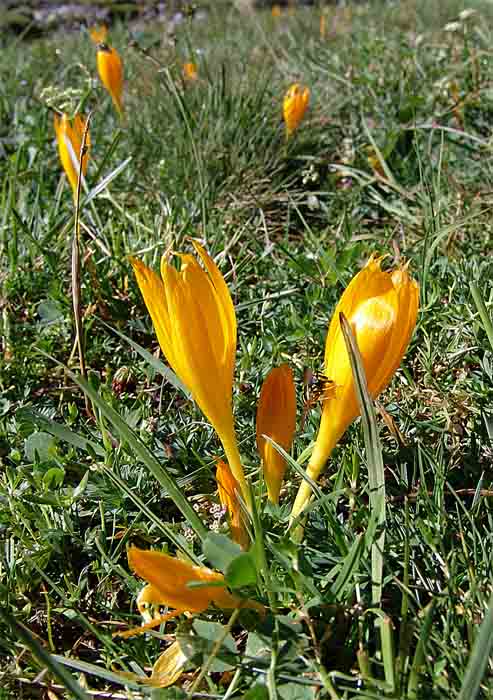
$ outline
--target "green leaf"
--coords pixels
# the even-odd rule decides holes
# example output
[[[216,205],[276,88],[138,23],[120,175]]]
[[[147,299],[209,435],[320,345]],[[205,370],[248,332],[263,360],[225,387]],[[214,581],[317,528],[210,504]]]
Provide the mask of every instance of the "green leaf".
[[[214,533],[208,533],[203,542],[203,551],[204,555],[213,567],[221,572],[226,573],[228,567],[232,561],[242,553],[241,547],[237,544],[233,542],[225,535]]]
[[[193,625],[193,633],[178,633],[177,638],[184,653],[191,659],[198,655],[202,656],[201,665],[213,655],[213,659],[208,671],[221,672],[234,669],[237,661],[237,651],[236,644],[231,634],[227,633],[227,628],[219,623],[200,620],[194,620]],[[218,640],[222,640],[218,649]]]
[[[256,632],[250,632],[248,636],[245,652],[245,656],[250,660],[260,657],[265,657],[269,659],[272,642],[271,638],[261,636]]]
[[[150,694],[151,700],[187,700],[189,696],[186,691],[181,688],[173,687],[167,688],[158,688],[152,689]]]
[[[243,696],[242,700],[269,700],[269,693],[267,688],[264,684],[257,683],[247,691]]]
[[[228,585],[234,588],[238,588],[257,585],[257,571],[254,559],[248,552],[243,552],[236,557],[230,562],[225,571],[225,577]]]
[[[315,696],[315,689],[310,686],[291,682],[279,686],[278,689],[279,694],[282,700],[312,700]]]
[[[37,312],[40,318],[40,323],[43,325],[49,325],[57,322],[63,320],[63,310],[58,302],[51,300],[47,300],[40,303],[37,308]]]
[[[33,462],[37,459],[43,462],[51,461],[56,456],[56,441],[52,435],[43,431],[39,431],[31,434],[25,441],[24,446],[24,453],[27,460]]]
[[[33,410],[27,408],[18,410],[16,417],[18,420],[30,423],[48,432],[52,435],[77,448],[87,451],[89,449],[99,456],[105,456],[105,450],[97,443],[79,435],[68,428]]]

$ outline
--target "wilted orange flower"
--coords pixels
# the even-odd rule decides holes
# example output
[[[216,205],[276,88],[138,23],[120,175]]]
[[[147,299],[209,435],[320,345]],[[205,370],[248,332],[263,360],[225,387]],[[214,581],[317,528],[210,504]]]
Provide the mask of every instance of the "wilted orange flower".
[[[310,100],[310,91],[308,87],[303,87],[297,83],[290,86],[285,95],[283,103],[283,114],[286,130],[286,138],[290,137],[298,127],[303,119]]]
[[[92,41],[97,45],[97,67],[100,78],[104,86],[108,91],[117,110],[121,117],[123,114],[123,103],[122,99],[123,87],[123,64],[120,56],[117,51],[106,43],[107,33],[107,28],[104,26],[89,30]]]
[[[179,642],[175,641],[161,654],[153,666],[152,673],[150,677],[128,672],[120,672],[119,675],[131,681],[147,686],[158,688],[163,688],[168,687],[174,684],[182,674],[188,659],[181,648]]]
[[[128,551],[129,566],[133,571],[148,582],[139,595],[137,601],[138,608],[142,615],[147,615],[148,606],[165,606],[173,609],[173,611],[155,618],[140,627],[118,633],[118,636],[127,637],[142,633],[159,625],[165,621],[184,612],[197,613],[203,612],[211,604],[222,609],[251,608],[263,613],[265,607],[258,602],[248,599],[243,599],[229,592],[225,584],[223,575],[208,568],[194,565],[164,553],[130,547]]]
[[[282,13],[281,8],[279,4],[274,4],[271,9],[271,11],[272,17],[277,18],[281,17]]]
[[[185,79],[191,82],[197,80],[198,76],[198,70],[196,64],[192,62],[185,62],[183,65],[183,75]]]
[[[194,246],[205,267],[191,254],[179,254],[181,265],[180,272],[164,256],[161,263],[161,278],[135,258],[132,263],[139,287],[152,319],[160,345],[171,367],[192,394],[196,402],[215,429],[223,445],[229,465],[238,484],[246,504],[250,506],[250,495],[246,482],[239,454],[232,413],[232,394],[237,332],[235,312],[228,288],[219,270],[202,246],[195,242]]]
[[[287,452],[290,450],[296,427],[296,396],[292,370],[286,363],[271,370],[263,384],[258,404],[256,422],[257,447],[262,460],[264,477],[269,499],[274,503],[278,503],[280,490],[286,467],[285,459],[264,436],[268,436]]]
[[[218,460],[216,470],[216,478],[220,502],[227,510],[232,538],[236,542],[243,548],[246,549],[249,543],[249,539],[244,522],[240,504],[238,498],[240,491],[238,483],[226,462]]]
[[[381,258],[372,255],[365,267],[354,277],[344,292],[334,312],[328,332],[326,343],[324,373],[336,386],[336,393],[324,401],[319,431],[306,474],[315,481],[324,467],[332,450],[351,423],[360,414],[349,357],[340,324],[340,312],[344,314],[351,326],[360,350],[371,396],[375,398],[390,382],[406,351],[416,324],[419,301],[419,286],[408,274],[407,265],[401,266],[391,272],[381,271]],[[300,513],[311,496],[310,485],[302,482],[293,507],[292,518]]]
[[[73,191],[74,199],[76,198],[78,178],[80,167],[80,155],[82,144],[83,136],[86,124],[86,119],[79,114],[73,118],[73,126],[66,114],[59,115],[55,114],[54,123],[60,159],[68,178]],[[90,137],[88,132],[87,134],[85,148],[85,152],[82,158],[82,176],[86,174],[88,165],[90,145]]]

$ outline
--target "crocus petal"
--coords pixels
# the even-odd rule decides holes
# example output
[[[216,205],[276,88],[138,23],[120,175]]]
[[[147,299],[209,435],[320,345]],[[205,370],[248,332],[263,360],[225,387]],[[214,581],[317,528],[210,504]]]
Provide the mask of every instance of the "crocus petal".
[[[163,553],[149,550],[141,550],[132,546],[128,551],[129,566],[132,570],[151,584],[146,597],[147,602],[167,606],[179,610],[193,612],[202,612],[213,602],[222,608],[236,608],[239,600],[230,594],[225,587],[216,585],[224,582],[224,576],[205,567],[199,567]],[[212,586],[189,587],[190,583],[212,584]],[[151,600],[151,594],[157,595],[157,599]]]
[[[245,550],[249,543],[249,538],[245,526],[242,512],[238,497],[240,491],[238,483],[227,463],[219,459],[216,469],[216,478],[220,502],[227,510],[232,538],[236,542]]]
[[[419,301],[419,289],[417,283],[410,278],[406,267],[396,269],[390,274],[381,270],[381,259],[372,256],[365,267],[354,277],[343,294],[334,312],[327,336],[324,373],[336,386],[335,395],[324,402],[319,432],[306,473],[314,480],[318,478],[333,448],[360,411],[356,396],[350,362],[340,324],[340,312],[344,314],[350,323],[362,356],[370,393],[374,399],[388,385],[401,362],[410,340],[416,323]],[[312,493],[305,481],[300,487],[292,512],[293,517],[300,513]]]
[[[204,266],[192,255],[180,254],[181,266],[179,271],[170,263],[167,256],[163,257],[161,264],[162,283],[143,263],[132,261],[137,280],[153,322],[161,347],[175,373],[190,391],[196,402],[215,429],[223,445],[229,465],[239,485],[244,501],[250,507],[250,496],[240,459],[234,427],[232,408],[233,377],[237,336],[235,312],[229,290],[219,270],[212,259],[198,243],[193,244]]]
[[[116,108],[121,117],[123,114],[123,103],[122,99],[123,87],[123,64],[120,56],[115,49],[105,44],[100,44],[97,53],[97,66],[99,75],[102,83],[109,93]]]
[[[258,404],[256,423],[257,447],[262,460],[264,476],[269,499],[274,503],[278,503],[280,490],[286,467],[285,460],[270,442],[266,440],[264,436],[268,436],[288,453],[290,449],[296,428],[296,396],[292,370],[286,363],[279,367],[272,369],[263,384]]]
[[[286,129],[286,136],[288,139],[299,126],[304,116],[310,100],[310,91],[308,87],[304,87],[297,83],[290,86],[285,95],[283,102],[283,113]]]

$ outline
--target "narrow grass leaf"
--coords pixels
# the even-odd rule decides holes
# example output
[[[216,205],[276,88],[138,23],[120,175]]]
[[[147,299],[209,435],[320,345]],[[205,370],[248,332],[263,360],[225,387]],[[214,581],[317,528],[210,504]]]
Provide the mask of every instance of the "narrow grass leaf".
[[[430,633],[433,620],[433,616],[435,603],[433,599],[430,604],[425,609],[425,618],[421,630],[412,665],[408,681],[407,696],[410,700],[414,700],[418,697],[417,692],[422,669],[425,659],[426,644]],[[468,696],[467,700],[471,700]]]
[[[357,397],[360,408],[368,466],[370,504],[372,511],[376,513],[378,524],[382,526],[382,530],[378,539],[372,546],[371,560],[372,582],[372,601],[374,605],[380,605],[382,592],[383,566],[383,555],[385,540],[385,492],[384,469],[381,444],[378,429],[373,401],[369,392],[362,358],[357,343],[350,325],[345,316],[341,312],[340,317],[341,327],[350,359]]]
[[[148,506],[140,499],[132,488],[111,469],[103,464],[102,469],[120,490],[127,495],[142,513],[176,546],[178,550],[186,554],[195,564],[200,566],[202,564],[200,560],[188,545],[186,540],[175,533],[173,529],[164,521],[156,516]]]
[[[357,572],[361,556],[364,550],[364,539],[363,535],[359,535],[353,543],[344,561],[341,569],[336,579],[331,588],[331,592],[336,600],[341,601],[344,599],[347,588],[349,584],[353,587],[353,574]]]
[[[69,658],[59,655],[50,655],[55,663],[66,666],[83,673],[97,677],[106,681],[115,683],[124,686],[139,689],[142,693],[143,689],[142,686],[117,673],[109,671],[99,666],[81,660]],[[83,695],[84,700],[88,700],[88,695]]]
[[[121,163],[93,188],[89,192],[84,200],[84,204],[88,204],[102,192],[126,167],[131,161],[133,157],[129,157]]]
[[[483,328],[487,335],[490,345],[493,351],[493,323],[487,309],[482,295],[476,282],[471,280],[470,285],[471,293],[482,324]]]
[[[472,651],[470,655],[461,689],[457,700],[475,700],[478,696],[486,668],[489,662],[493,647],[493,594],[490,598],[487,610],[476,637]]]

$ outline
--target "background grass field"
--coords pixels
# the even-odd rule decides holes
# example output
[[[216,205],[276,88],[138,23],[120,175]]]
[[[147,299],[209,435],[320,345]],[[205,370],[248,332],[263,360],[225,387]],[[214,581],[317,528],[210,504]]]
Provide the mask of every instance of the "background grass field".
[[[0,296],[2,340],[0,360],[0,657],[0,698],[79,697],[66,689],[39,651],[67,657],[82,697],[188,698],[194,670],[212,660],[211,670],[192,697],[296,700],[314,698],[493,698],[490,597],[492,589],[493,328],[487,314],[492,300],[492,232],[493,6],[487,2],[376,2],[324,10],[326,36],[320,37],[320,8],[303,8],[274,18],[268,10],[250,15],[218,4],[173,27],[119,24],[109,35],[125,61],[125,122],[120,124],[96,76],[94,49],[86,32],[62,33],[30,43],[5,35],[0,66]],[[86,415],[83,395],[63,365],[77,371],[70,290],[71,191],[59,165],[50,107],[69,112],[92,109],[89,196],[82,201],[82,298],[89,383],[175,477],[209,528],[227,531],[218,514],[214,471],[220,443],[200,412],[128,340],[157,355],[157,343],[128,261],[133,254],[156,268],[166,249],[188,250],[191,235],[204,241],[228,281],[237,310],[239,337],[234,396],[236,422],[245,468],[260,489],[254,418],[261,381],[273,365],[289,361],[295,372],[301,409],[304,367],[321,368],[326,329],[340,292],[373,251],[389,255],[389,265],[405,257],[421,288],[421,308],[412,344],[392,384],[380,399],[402,435],[399,442],[383,422],[381,432],[388,495],[383,595],[378,610],[372,609],[366,451],[358,422],[335,451],[320,486],[326,496],[311,513],[303,546],[296,547],[285,535],[290,506],[301,477],[290,469],[279,508],[267,508],[261,516],[271,575],[248,593],[265,602],[267,586],[278,608],[262,622],[248,617],[211,657],[211,645],[229,618],[215,611],[154,634],[124,641],[110,637],[122,624],[139,624],[134,599],[142,584],[127,568],[126,545],[167,549],[170,531],[201,553],[200,546],[159,483],[107,419]],[[176,632],[191,655],[187,674],[173,690],[125,689],[116,673],[147,671]],[[282,95],[293,81],[308,85],[313,93],[309,113],[293,139],[286,145],[281,117]],[[319,410],[314,408],[296,439],[293,456],[302,467],[318,427]],[[199,79],[187,84],[181,73],[185,60],[197,63]]]

